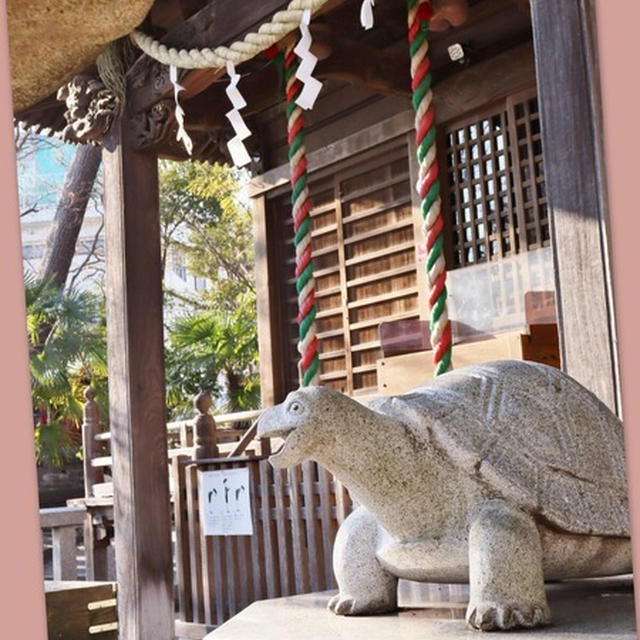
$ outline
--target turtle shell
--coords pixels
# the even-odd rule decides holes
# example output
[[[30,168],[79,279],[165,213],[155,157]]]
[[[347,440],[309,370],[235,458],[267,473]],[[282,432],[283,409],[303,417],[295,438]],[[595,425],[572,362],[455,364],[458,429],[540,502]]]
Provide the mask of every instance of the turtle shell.
[[[538,363],[506,360],[466,367],[446,373],[424,386],[402,395],[373,401],[369,407],[400,420],[422,441],[426,436],[463,471],[475,475],[499,495],[508,498],[549,525],[571,533],[626,537],[630,535],[622,423],[595,395],[560,370]]]

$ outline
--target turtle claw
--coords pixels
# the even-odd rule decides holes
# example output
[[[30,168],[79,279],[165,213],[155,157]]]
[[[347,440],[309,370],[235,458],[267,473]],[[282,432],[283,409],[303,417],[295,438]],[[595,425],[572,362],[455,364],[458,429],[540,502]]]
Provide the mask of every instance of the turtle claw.
[[[396,603],[389,602],[385,599],[371,600],[359,599],[348,596],[344,596],[340,594],[336,594],[329,600],[328,607],[333,612],[338,615],[371,615],[395,611],[397,607]]]
[[[349,597],[342,597],[339,593],[331,598],[328,604],[328,608],[336,614],[339,615],[352,615],[355,604],[354,599]]]
[[[481,602],[477,604],[470,604],[467,610],[466,619],[468,624],[473,628],[485,631],[504,630],[518,628],[531,628],[549,624],[551,620],[549,607],[545,604],[528,604],[520,605],[500,604],[493,602]]]

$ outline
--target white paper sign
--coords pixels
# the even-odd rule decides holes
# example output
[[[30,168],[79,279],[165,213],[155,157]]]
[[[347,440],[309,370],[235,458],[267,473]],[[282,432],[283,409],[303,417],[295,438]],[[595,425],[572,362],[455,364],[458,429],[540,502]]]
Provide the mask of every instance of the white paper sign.
[[[249,472],[247,467],[223,470],[205,471],[199,473],[200,519],[205,535],[218,536],[241,535],[253,535],[250,495]]]

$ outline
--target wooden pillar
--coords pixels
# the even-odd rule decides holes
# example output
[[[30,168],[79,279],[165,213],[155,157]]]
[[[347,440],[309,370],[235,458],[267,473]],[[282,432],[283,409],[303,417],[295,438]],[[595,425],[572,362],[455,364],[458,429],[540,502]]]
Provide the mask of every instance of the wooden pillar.
[[[114,133],[115,150],[104,152],[107,277],[107,324],[111,445],[113,461],[115,542],[118,589],[119,639],[124,640],[172,640],[174,636],[174,613],[166,430],[159,216],[157,158],[154,152],[134,150],[130,119],[125,115]]]
[[[592,0],[531,0],[535,55],[545,168],[545,175],[554,257],[562,368],[591,390],[613,410],[619,410],[619,376],[609,254],[607,195],[602,163],[603,153],[599,77],[595,31],[595,15]]]

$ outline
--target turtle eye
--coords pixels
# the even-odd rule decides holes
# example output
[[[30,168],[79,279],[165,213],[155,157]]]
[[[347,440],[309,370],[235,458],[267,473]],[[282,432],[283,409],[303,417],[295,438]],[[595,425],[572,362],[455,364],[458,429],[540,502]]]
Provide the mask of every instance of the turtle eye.
[[[302,413],[303,409],[303,407],[301,403],[297,401],[293,401],[288,407],[289,412],[294,414],[298,414]]]

